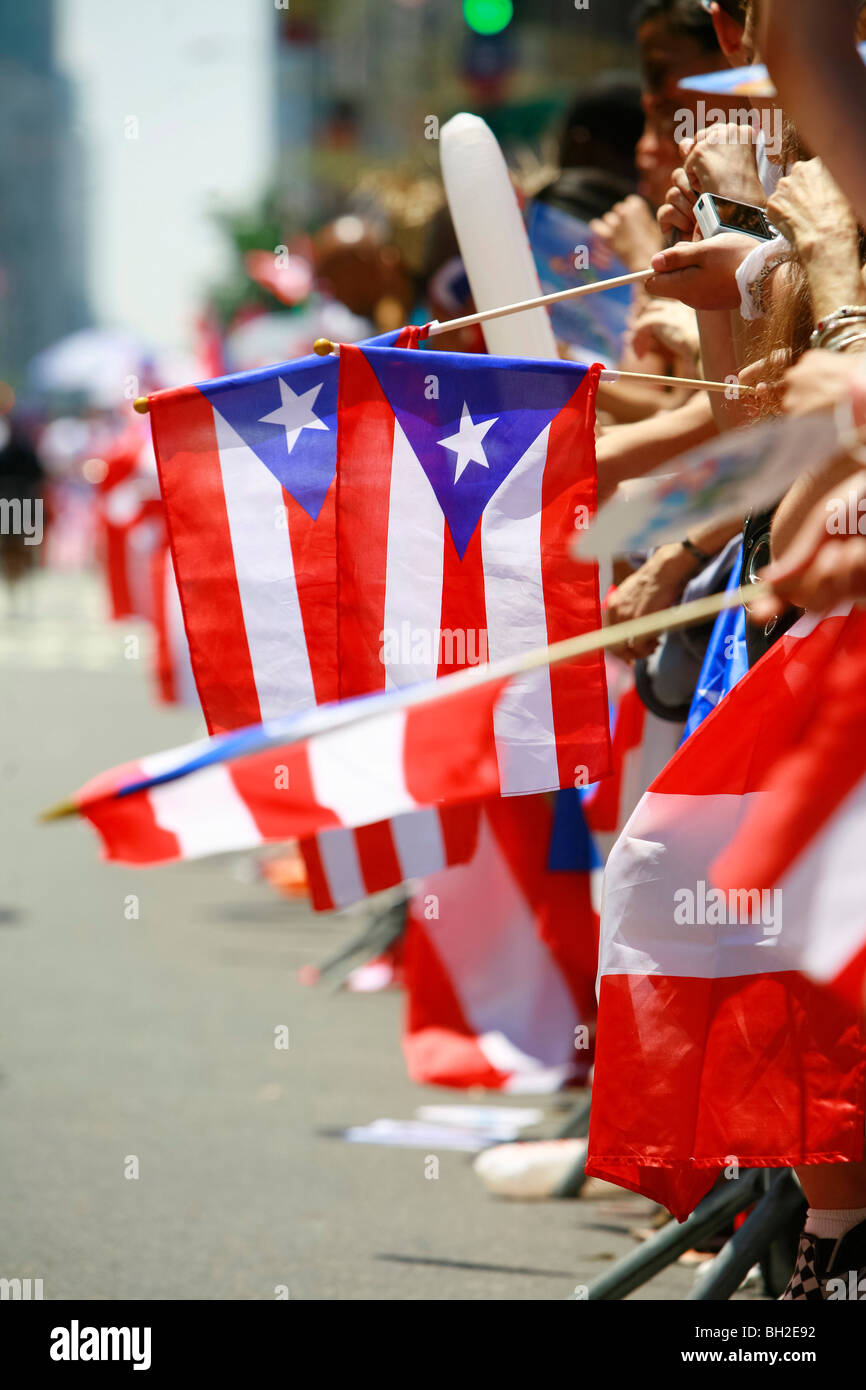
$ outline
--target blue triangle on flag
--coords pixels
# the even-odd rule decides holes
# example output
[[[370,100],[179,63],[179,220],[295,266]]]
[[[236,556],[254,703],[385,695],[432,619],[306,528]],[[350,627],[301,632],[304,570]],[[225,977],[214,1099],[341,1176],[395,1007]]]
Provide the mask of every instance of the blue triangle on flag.
[[[311,356],[278,366],[199,383],[199,389],[269,471],[314,521],[318,517],[336,471],[338,365],[336,357]]]
[[[542,362],[474,355],[372,348],[364,351],[388,401],[434,491],[461,560],[487,504],[525,453],[570,399],[585,376],[584,366],[560,361]]]

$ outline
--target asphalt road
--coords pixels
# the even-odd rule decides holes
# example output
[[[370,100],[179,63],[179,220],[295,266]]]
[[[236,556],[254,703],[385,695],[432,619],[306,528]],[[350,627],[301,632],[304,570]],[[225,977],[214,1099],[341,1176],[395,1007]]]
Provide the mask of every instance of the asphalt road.
[[[144,661],[124,658],[124,638],[137,628],[104,622],[98,588],[83,577],[40,576],[29,616],[0,620],[2,871],[0,882],[0,1277],[42,1278],[45,1299],[273,1299],[279,1285],[294,1299],[563,1300],[635,1245],[627,1228],[645,1223],[653,1208],[638,1198],[612,1191],[582,1202],[505,1203],[483,1193],[466,1155],[442,1152],[438,1180],[425,1178],[425,1152],[350,1145],[327,1132],[382,1117],[411,1118],[420,1103],[467,1100],[466,1095],[417,1087],[406,1078],[399,1043],[401,1000],[397,993],[360,996],[301,985],[298,968],[327,955],[358,926],[289,905],[264,884],[243,880],[236,862],[223,859],[140,871],[100,862],[96,839],[84,823],[35,824],[35,813],[111,765],[200,735],[200,717],[152,703]],[[685,1296],[694,1272],[677,1266],[635,1296],[655,1299]],[[289,1027],[290,1048],[275,1049],[274,1029]],[[139,918],[127,916],[130,894],[138,897]]]

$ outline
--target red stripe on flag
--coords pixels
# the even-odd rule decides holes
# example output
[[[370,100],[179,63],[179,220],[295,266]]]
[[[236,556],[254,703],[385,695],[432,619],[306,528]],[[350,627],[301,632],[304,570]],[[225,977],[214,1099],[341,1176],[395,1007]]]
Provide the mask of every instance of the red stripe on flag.
[[[395,846],[390,821],[381,821],[376,823],[360,827],[354,833],[364,883],[368,893],[379,892],[400,882],[404,877]]]
[[[474,801],[438,807],[446,867],[466,862],[473,856],[477,844],[480,814],[480,805]],[[304,861],[308,879],[312,907],[317,911],[333,911],[337,905],[332,898],[330,884],[317,838],[302,840],[299,846]],[[395,886],[404,880],[405,876],[397,858],[389,859],[393,876],[387,879],[380,869],[373,875],[368,870],[366,854],[375,852],[375,842],[364,839],[359,832],[353,832],[363,877],[369,891],[380,891]],[[368,885],[373,882],[377,883],[375,889]]]
[[[856,1013],[847,1014],[836,998],[794,972],[714,979],[609,974],[602,978],[587,1173],[635,1190],[667,1207],[679,1219],[685,1219],[734,1159],[742,1168],[859,1161],[863,1155],[864,1084],[866,1068]]]
[[[480,518],[462,558],[458,555],[449,527],[445,526],[443,551],[442,600],[440,615],[440,640],[437,677],[488,661],[486,608]]]
[[[324,865],[317,837],[313,836],[299,841],[299,849],[303,858],[309,886],[311,904],[315,911],[330,911],[336,907],[331,895],[329,881]]]
[[[103,538],[110,605],[110,617],[116,621],[133,615],[134,609],[130,590],[128,570],[128,556],[129,526],[121,528],[106,522],[103,525]]]
[[[439,814],[446,865],[450,865],[467,862],[474,854],[478,839],[481,810],[479,803],[465,802],[450,806],[440,807]]]
[[[150,800],[145,793],[117,798],[112,795],[115,788],[141,779],[144,775],[140,762],[131,762],[107,771],[88,782],[75,796],[82,813],[97,829],[103,844],[103,857],[133,863],[147,863],[176,859],[181,851],[176,835],[157,825]]]
[[[317,519],[313,520],[302,506],[283,490],[298,598],[317,705],[339,699],[337,659],[337,596],[336,487],[334,482],[326,495]]]
[[[431,805],[443,800],[458,801],[499,794],[499,776],[493,725],[493,709],[508,681],[500,679],[450,697],[407,709],[404,742],[405,783],[409,793],[419,805]],[[443,745],[447,747],[448,777],[443,779]]]
[[[310,768],[306,742],[275,748],[226,764],[237,791],[245,802],[264,840],[297,838],[340,826],[341,822],[334,812],[318,804]]]
[[[447,973],[421,924],[410,917],[404,942],[404,978],[407,994],[407,1004],[402,1045],[410,1079],[420,1084],[450,1085],[463,1087],[477,1085],[490,1089],[501,1089],[508,1078],[489,1063],[478,1044],[473,1030],[464,1015]]]
[[[551,424],[543,482],[541,524],[541,561],[548,639],[552,643],[602,626],[596,564],[578,564],[569,553],[578,521],[595,514],[597,490],[595,443],[595,406],[601,366],[591,365],[572,398]],[[550,684],[556,731],[560,784],[564,787],[585,785],[609,774],[611,763],[606,679],[603,655],[599,652],[584,660],[562,663],[550,668]],[[576,611],[583,615],[581,622],[575,622]]]
[[[195,680],[209,732],[214,733],[260,722],[261,715],[236,576],[212,407],[195,386],[157,394],[149,401],[154,443],[176,574],[183,577],[179,590]],[[194,475],[195,487],[190,488],[189,475]]]
[[[362,351],[354,346],[341,346],[338,409],[338,467],[337,472],[339,647],[340,697],[346,698],[385,688],[385,667],[379,658],[384,622],[390,496],[389,491],[395,419],[375,375]],[[374,495],[369,486],[369,472],[382,483]],[[363,568],[346,558],[364,556]]]

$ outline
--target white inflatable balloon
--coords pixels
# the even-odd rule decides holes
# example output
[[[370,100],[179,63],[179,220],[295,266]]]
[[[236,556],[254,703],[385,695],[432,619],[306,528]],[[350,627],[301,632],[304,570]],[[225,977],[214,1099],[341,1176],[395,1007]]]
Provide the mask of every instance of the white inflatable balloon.
[[[441,167],[448,203],[469,284],[478,311],[539,296],[542,292],[517,198],[500,148],[489,126],[474,114],[458,113],[440,131]],[[540,308],[484,323],[482,329],[488,351],[494,355],[545,358],[558,357],[555,338],[546,309]]]

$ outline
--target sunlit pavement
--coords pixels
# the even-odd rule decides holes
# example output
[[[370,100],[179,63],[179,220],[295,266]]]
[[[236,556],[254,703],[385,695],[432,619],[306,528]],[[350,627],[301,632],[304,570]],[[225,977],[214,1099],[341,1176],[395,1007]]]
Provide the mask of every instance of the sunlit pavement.
[[[114,763],[199,736],[201,716],[156,705],[151,698],[145,650],[130,658],[140,626],[105,622],[100,589],[89,576],[40,575],[17,618],[0,608],[0,685],[2,689],[3,873],[0,882],[0,1173],[0,1277],[42,1278],[46,1299],[272,1299],[286,1287],[292,1299],[564,1299],[635,1246],[628,1227],[647,1224],[650,1205],[625,1193],[582,1202],[506,1203],[484,1195],[465,1155],[441,1152],[438,1179],[425,1178],[425,1152],[347,1145],[327,1131],[384,1117],[410,1118],[419,1104],[469,1098],[408,1083],[399,1046],[401,999],[397,993],[359,996],[299,984],[299,967],[329,955],[359,924],[314,916],[242,876],[235,861],[219,860],[140,871],[102,863],[90,828],[70,821],[39,827],[35,814]],[[633,1297],[683,1298],[691,1287],[693,1270],[677,1266]],[[278,1026],[289,1027],[289,1050],[273,1046]]]

